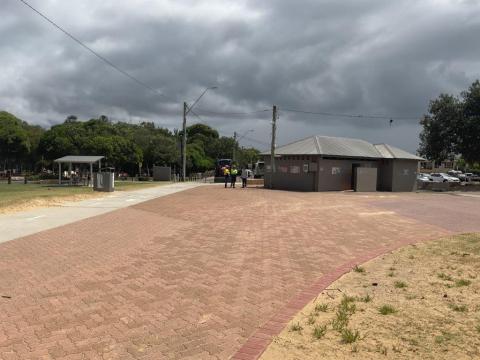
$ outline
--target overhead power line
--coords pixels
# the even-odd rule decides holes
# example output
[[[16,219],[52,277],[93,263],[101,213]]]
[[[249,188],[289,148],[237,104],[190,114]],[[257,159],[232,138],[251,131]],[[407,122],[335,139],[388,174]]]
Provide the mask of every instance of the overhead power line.
[[[198,108],[196,109],[200,112],[201,112],[209,114],[220,115],[229,115],[233,116],[238,115],[250,115],[267,112],[271,111],[271,109],[264,109],[255,111],[243,112],[222,112],[209,110]]]
[[[121,68],[111,61],[94,50],[79,39],[38,10],[25,0],[18,0],[37,14],[67,36],[72,40],[106,64],[124,76],[135,82],[138,85],[160,96],[172,101],[175,101],[156,89]],[[386,115],[348,114],[325,112],[318,112],[287,108],[282,108],[278,109],[288,112],[299,113],[311,115],[319,115],[335,117],[376,119],[395,120],[417,120],[421,117],[388,116]],[[197,108],[197,112],[208,114],[227,116],[244,116],[270,112],[272,109],[263,109],[255,111],[243,112],[224,112],[205,109]],[[203,121],[198,113],[191,111],[199,120]]]
[[[406,120],[417,120],[420,118],[414,117],[392,116],[382,115],[378,115],[356,114],[344,114],[340,113],[320,112],[315,112],[295,109],[285,108],[280,108],[280,110],[290,112],[307,114],[312,115],[320,115],[336,117],[357,118],[363,118],[382,119],[391,120],[389,119]]]
[[[271,145],[270,144],[264,141],[262,141],[252,138],[245,136],[244,135],[243,139],[262,145],[267,146]]]
[[[37,14],[52,25],[89,52],[108,65],[126,77],[135,82],[139,85],[155,93],[160,96],[164,97],[170,100],[168,97],[156,89],[147,84],[119,67],[111,61],[98,53],[76,37],[56,23],[34,7],[24,0],[18,0]]]

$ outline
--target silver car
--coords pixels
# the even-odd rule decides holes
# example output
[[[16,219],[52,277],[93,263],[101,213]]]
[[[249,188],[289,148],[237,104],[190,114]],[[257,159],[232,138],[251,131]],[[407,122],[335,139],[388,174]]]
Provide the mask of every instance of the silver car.
[[[430,175],[434,182],[454,182],[459,183],[460,181],[458,178],[451,176],[445,173],[432,173]]]

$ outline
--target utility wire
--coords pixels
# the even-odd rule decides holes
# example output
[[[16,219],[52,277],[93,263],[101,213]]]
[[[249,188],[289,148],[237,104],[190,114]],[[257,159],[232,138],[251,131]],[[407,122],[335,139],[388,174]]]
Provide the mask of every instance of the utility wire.
[[[262,141],[252,138],[245,136],[244,135],[243,139],[256,143],[266,146],[270,146],[270,144],[266,142]]]
[[[135,77],[126,71],[117,66],[113,62],[101,55],[69,32],[57,24],[52,20],[31,5],[25,0],[18,0],[22,3],[40,16],[52,25],[85,49],[102,61],[126,77],[135,82],[139,85],[153,92],[162,97],[172,100],[162,93],[144,82]]]
[[[270,109],[266,109],[254,111],[246,112],[222,112],[214,111],[198,108],[197,109],[198,111],[211,114],[220,115],[233,115],[231,116],[238,115],[250,115],[254,114],[268,112],[272,110]]]
[[[285,108],[280,108],[280,110],[290,112],[307,114],[316,115],[320,115],[337,117],[358,118],[365,118],[382,119],[391,120],[389,119],[406,120],[416,120],[419,118],[411,117],[391,116],[379,115],[353,114],[330,113],[328,112],[316,112]]]
[[[72,34],[63,28],[37,9],[24,0],[18,0],[71,39],[109,66],[121,74],[139,85],[160,96],[173,101],[174,100],[132,75],[115,64],[110,60],[106,58],[94,50]],[[355,118],[361,118],[384,119],[390,120],[394,119],[403,120],[416,120],[419,118],[411,117],[390,116],[378,115],[370,115],[360,114],[356,115],[352,114],[347,114],[324,112],[316,112],[287,108],[280,108],[280,110],[290,112],[314,115],[320,115],[336,117]],[[246,112],[222,112],[209,110],[205,109],[197,108],[197,111],[218,115],[232,116],[241,115],[251,115],[271,111],[271,109],[264,109],[256,111]],[[196,117],[203,121],[198,114],[190,110]]]

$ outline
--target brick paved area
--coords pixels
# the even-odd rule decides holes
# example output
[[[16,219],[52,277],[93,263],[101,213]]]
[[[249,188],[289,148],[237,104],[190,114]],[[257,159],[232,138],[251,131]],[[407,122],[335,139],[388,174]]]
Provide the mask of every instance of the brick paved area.
[[[393,198],[382,201],[373,201],[372,204],[388,210],[393,210],[397,213],[404,216],[414,218],[425,223],[434,225],[456,232],[480,232],[480,197],[464,197],[452,194],[421,193],[419,194],[405,194],[400,198]]]
[[[206,186],[151,201],[0,245],[0,294],[11,298],[0,297],[0,359],[161,359],[165,358],[226,359],[232,356],[254,332],[292,299],[317,281],[324,274],[364,253],[381,250],[401,242],[424,240],[447,234],[448,230],[380,209],[378,202],[401,201],[402,197],[368,197],[339,193],[295,193],[259,189],[235,190]]]

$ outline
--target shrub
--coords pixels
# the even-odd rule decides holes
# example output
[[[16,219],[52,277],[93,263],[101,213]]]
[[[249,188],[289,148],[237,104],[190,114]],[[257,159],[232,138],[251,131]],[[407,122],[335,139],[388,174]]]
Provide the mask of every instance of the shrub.
[[[346,328],[344,328],[341,333],[342,342],[345,344],[350,344],[356,342],[360,337],[359,331],[357,330],[353,330]]]
[[[379,309],[379,313],[383,315],[387,315],[396,313],[396,309],[392,306],[387,304],[382,306]]]
[[[322,338],[325,334],[327,329],[327,326],[325,325],[316,325],[313,330],[313,332],[312,334],[314,338],[318,339]]]

